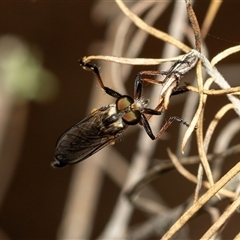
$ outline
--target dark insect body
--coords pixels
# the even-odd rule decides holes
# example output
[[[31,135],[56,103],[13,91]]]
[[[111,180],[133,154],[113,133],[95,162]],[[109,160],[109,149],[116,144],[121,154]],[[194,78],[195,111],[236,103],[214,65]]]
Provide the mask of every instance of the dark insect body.
[[[63,167],[67,165],[74,164],[84,160],[91,156],[106,146],[114,142],[126,129],[130,125],[134,125],[139,124],[143,126],[146,132],[151,139],[154,140],[158,139],[174,120],[181,122],[186,125],[189,125],[178,117],[172,117],[171,116],[155,137],[150,127],[149,123],[145,114],[151,115],[161,115],[163,111],[154,109],[147,108],[149,101],[142,98],[143,81],[158,84],[162,84],[156,80],[151,79],[142,79],[141,75],[148,75],[152,76],[157,75],[163,75],[167,72],[151,71],[144,71],[137,74],[134,85],[134,98],[127,95],[122,95],[116,91],[104,85],[98,69],[95,65],[91,65],[80,60],[80,64],[84,69],[92,71],[95,74],[102,89],[109,95],[116,98],[116,102],[102,107],[93,112],[64,133],[57,142],[54,160],[52,164],[53,167]],[[176,90],[173,95],[177,95]]]

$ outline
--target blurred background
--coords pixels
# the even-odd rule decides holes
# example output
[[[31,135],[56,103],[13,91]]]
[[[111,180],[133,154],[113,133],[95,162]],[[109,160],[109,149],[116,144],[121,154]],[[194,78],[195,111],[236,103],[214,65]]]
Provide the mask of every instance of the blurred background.
[[[112,19],[106,15],[122,14],[113,1],[107,1],[102,9],[106,16],[100,11],[99,2],[91,1],[4,1],[0,3],[0,102],[1,115],[0,120],[0,239],[52,239],[61,238],[59,227],[62,222],[66,202],[70,193],[70,183],[76,168],[84,167],[90,164],[88,175],[82,183],[89,192],[89,179],[95,176],[94,166],[96,159],[91,158],[79,165],[67,167],[62,169],[53,169],[50,164],[53,159],[56,141],[61,134],[88,114],[93,106],[98,108],[104,104],[114,102],[102,92],[92,74],[79,67],[78,59],[91,54],[96,55],[101,54],[103,44],[112,44],[106,40],[108,36],[106,29],[110,26]],[[236,29],[240,6],[240,1],[225,1],[221,6],[206,41],[210,58],[227,48],[239,44],[240,40],[240,32]],[[94,211],[91,229],[88,238],[95,238],[101,234],[109,219],[113,210],[121,189],[109,176],[103,174],[102,183]],[[187,198],[188,194],[184,189],[194,192],[194,186],[183,179],[175,171],[154,182],[156,191],[160,192],[170,207],[176,205],[178,200]],[[221,68],[226,77],[231,78],[231,86],[239,86],[239,68],[240,54],[234,54],[223,62]],[[139,134],[137,130],[141,129],[137,127],[124,135],[122,140],[114,146],[106,147],[116,149],[128,159],[132,157],[132,151]],[[154,158],[163,159],[167,158],[166,148],[170,146],[175,147],[174,137],[179,128],[179,124],[174,124],[164,139],[159,141],[162,147],[156,150],[149,162]],[[150,36],[147,41],[147,46],[141,50],[140,57],[161,57],[163,43]],[[166,32],[173,8],[173,4],[169,4],[164,13],[153,25],[157,28]],[[208,1],[196,1],[194,9],[201,25],[208,5]],[[167,116],[181,116],[182,107],[185,97],[181,95],[175,106],[169,109]],[[126,84],[128,93],[132,93],[134,77],[139,70],[148,69],[150,67],[135,67],[131,76]],[[205,121],[209,122],[215,114],[213,110],[216,106],[216,99],[210,98],[210,104],[206,111]],[[148,216],[137,210],[131,218],[132,225],[145,220]],[[108,82],[110,74],[107,67],[101,69],[103,78]],[[234,117],[235,113],[231,112],[219,126],[223,126]],[[239,223],[240,217],[236,215],[232,225],[233,236],[238,232],[234,230],[234,223]],[[192,236],[197,238],[202,235],[193,227]],[[239,142],[239,131],[232,141],[233,145]],[[217,103],[221,104],[227,102],[225,97],[219,97]],[[93,91],[97,92],[104,100],[97,100],[96,95],[92,95]],[[112,154],[110,159],[104,159],[114,165],[114,158]],[[237,158],[231,157],[231,165],[240,160]],[[182,183],[181,196],[175,193]],[[179,182],[177,186],[166,187],[175,181]],[[197,154],[196,146],[191,149],[191,154]],[[184,81],[191,82],[192,72]],[[79,216],[84,207],[79,202]],[[196,226],[202,221],[198,219],[192,225]],[[122,179],[126,178],[127,172],[124,171]],[[149,69],[158,69],[152,65]],[[79,235],[79,239],[86,238]],[[95,102],[89,104],[94,98]],[[102,66],[100,61],[97,65]]]

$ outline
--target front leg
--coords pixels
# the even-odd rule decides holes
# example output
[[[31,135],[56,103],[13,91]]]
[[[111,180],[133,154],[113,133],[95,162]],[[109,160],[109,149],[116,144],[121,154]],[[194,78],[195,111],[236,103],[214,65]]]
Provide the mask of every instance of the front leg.
[[[100,75],[100,73],[98,67],[96,65],[92,65],[88,63],[86,63],[82,60],[79,60],[79,62],[80,66],[84,68],[86,70],[92,71],[96,76],[99,84],[100,84],[100,86],[106,93],[107,94],[115,98],[118,98],[122,96],[121,94],[114,90],[110,88],[105,86]]]

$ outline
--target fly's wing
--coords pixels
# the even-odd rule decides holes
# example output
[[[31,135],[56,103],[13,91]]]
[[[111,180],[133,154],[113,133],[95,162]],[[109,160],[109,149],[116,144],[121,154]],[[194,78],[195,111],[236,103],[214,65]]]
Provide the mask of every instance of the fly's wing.
[[[74,164],[84,160],[100,150],[104,147],[110,143],[121,134],[124,129],[123,127],[116,128],[108,129],[104,131],[103,121],[109,114],[109,106],[105,106],[95,111],[85,118],[78,123],[63,134],[58,141],[55,152],[55,157],[52,166],[57,167],[63,167],[69,164]]]

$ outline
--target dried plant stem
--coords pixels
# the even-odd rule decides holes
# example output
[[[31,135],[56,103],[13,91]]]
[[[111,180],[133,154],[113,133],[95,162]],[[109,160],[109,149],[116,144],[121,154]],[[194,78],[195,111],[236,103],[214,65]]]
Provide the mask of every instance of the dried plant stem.
[[[169,230],[161,239],[164,240],[170,239],[197,211],[211,198],[225,185],[238,173],[240,172],[240,162],[239,162],[230,170],[217,182],[201,197],[181,216],[178,220]]]
[[[184,55],[180,55],[176,57],[159,59],[141,58],[130,58],[120,57],[101,55],[94,55],[92,56],[88,56],[83,58],[84,63],[85,62],[88,62],[94,60],[101,60],[105,61],[118,63],[122,64],[135,65],[158,65],[165,62],[171,62],[181,59],[181,57]]]
[[[236,45],[238,46],[231,47],[217,54],[211,61],[211,63],[212,67],[216,65],[219,61],[221,61],[225,58],[231,55],[240,51],[240,45]]]
[[[230,146],[231,146],[232,139],[240,132],[240,120],[239,118],[235,118],[228,121],[228,122],[221,130],[217,137],[216,142],[215,140],[214,145],[213,152],[215,153],[226,152],[228,151]],[[216,156],[216,161],[213,162],[212,167],[214,179],[219,179],[222,174],[222,172],[221,170],[224,162],[224,158],[222,156],[218,156],[217,158]]]
[[[199,25],[195,14],[193,10],[191,5],[191,1],[189,0],[185,0],[187,9],[188,16],[194,33],[195,39],[195,49],[200,52],[201,52],[202,41],[201,40],[201,33]]]
[[[197,183],[198,180],[196,176],[192,174],[185,168],[183,166],[176,156],[168,149],[168,154],[174,165],[180,174],[182,174],[185,178],[194,183]],[[236,196],[236,194],[234,192],[226,190],[227,189],[221,189],[219,192],[225,196],[231,198],[235,198]],[[210,182],[203,181],[203,185],[204,187],[209,189],[211,187],[209,183]]]
[[[239,240],[240,238],[240,231],[234,238],[233,240]]]
[[[220,227],[224,225],[224,224],[231,216],[237,209],[240,205],[240,194],[233,202],[224,212],[219,218],[207,231],[201,238],[202,239],[210,239],[220,228]]]
[[[224,105],[215,115],[213,119],[209,125],[204,138],[204,145],[206,152],[207,152],[209,145],[211,139],[214,131],[221,118],[230,110],[234,108],[233,104],[226,104],[228,105]]]
[[[128,194],[131,199],[133,199],[135,195],[137,195],[142,188],[155,179],[162,173],[167,172],[167,170],[170,170],[174,168],[174,167],[173,163],[168,160],[161,160],[161,163],[149,169],[147,173],[134,187],[134,188],[129,191]],[[217,158],[225,158],[229,156],[239,154],[240,152],[240,144],[237,145],[229,148],[221,152],[220,152],[213,154],[208,154],[207,157],[209,161],[211,161]],[[189,157],[184,157],[180,158],[180,163],[183,165],[188,165],[195,164],[200,162],[200,160],[199,156],[187,156]],[[218,164],[218,161],[216,161],[216,164]]]
[[[199,155],[208,179],[209,182],[212,186],[214,183],[213,178],[211,172],[203,146],[203,132],[202,134],[203,124],[202,120],[203,118],[203,109],[204,104],[206,101],[206,97],[202,92],[203,87],[203,83],[201,71],[201,62],[199,62],[197,66],[198,85],[199,87],[200,94],[199,105],[194,117],[187,131],[186,132],[182,142],[182,153],[183,151],[185,146],[190,136],[196,125],[197,124],[198,126],[197,131],[198,147]],[[197,193],[200,188],[201,182],[198,182],[199,186],[197,186],[196,191],[196,196],[198,195]]]
[[[183,137],[181,149],[182,153],[184,153],[184,149],[188,141],[188,140],[195,129],[200,115],[203,107],[202,101],[199,100],[199,104],[197,110],[194,115],[194,116],[186,132],[185,133],[184,137]],[[200,65],[200,63],[198,63],[198,65],[197,69],[199,69]],[[202,88],[200,89],[199,87],[199,92],[203,91],[202,90]],[[198,71],[199,73],[199,70]]]
[[[220,7],[222,3],[222,0],[217,1],[213,0],[211,0],[211,2],[205,18],[204,19],[201,29],[202,40],[203,39],[205,39],[213,22]]]
[[[231,87],[227,89],[216,90],[214,89],[203,89],[202,92],[207,95],[217,96],[222,95],[231,94],[236,95],[240,95],[240,88],[239,86],[237,87]],[[187,90],[188,88],[190,92],[191,91],[199,93],[199,89],[192,86],[187,86]]]
[[[143,49],[147,39],[149,35],[145,32],[138,28],[134,31],[132,35],[129,34],[131,28],[133,24],[132,21],[127,18],[121,14],[122,18],[123,18],[119,26],[116,30],[116,34],[111,34],[115,36],[114,37],[113,42],[114,42],[112,52],[112,56],[124,56],[128,57],[129,56],[136,59],[139,55]],[[163,2],[160,4],[156,1],[151,1],[147,2],[143,0],[138,1],[132,6],[131,11],[135,13],[136,15],[140,16],[144,13],[146,13],[143,20],[150,25],[153,25],[157,19],[161,17],[161,15],[170,3],[171,2]],[[111,74],[113,81],[114,86],[119,87],[119,82],[123,83],[127,81],[131,72],[132,68],[131,66],[121,66],[113,64],[111,70]]]
[[[183,51],[186,52],[190,51],[190,48],[181,42],[169,35],[151,26],[150,26],[140,19],[140,18],[127,8],[125,4],[120,0],[115,0],[115,1],[123,12],[128,18],[132,20],[135,25],[144,31],[155,37],[171,44],[177,47]]]
[[[231,87],[229,84],[217,70],[213,65],[221,58],[214,59],[211,64],[209,61],[204,55],[199,53],[200,52],[195,51],[195,54],[202,60],[203,64],[204,67],[208,74],[214,79],[216,84],[217,84],[223,89],[227,89]],[[230,102],[231,101],[235,108],[234,109],[236,113],[240,116],[240,100],[236,98],[230,94],[227,95],[227,96]],[[222,56],[227,56],[230,54],[234,53],[238,50],[240,50],[240,48],[238,45],[235,49],[231,48],[228,52],[227,50],[223,52],[221,59],[224,57]]]

